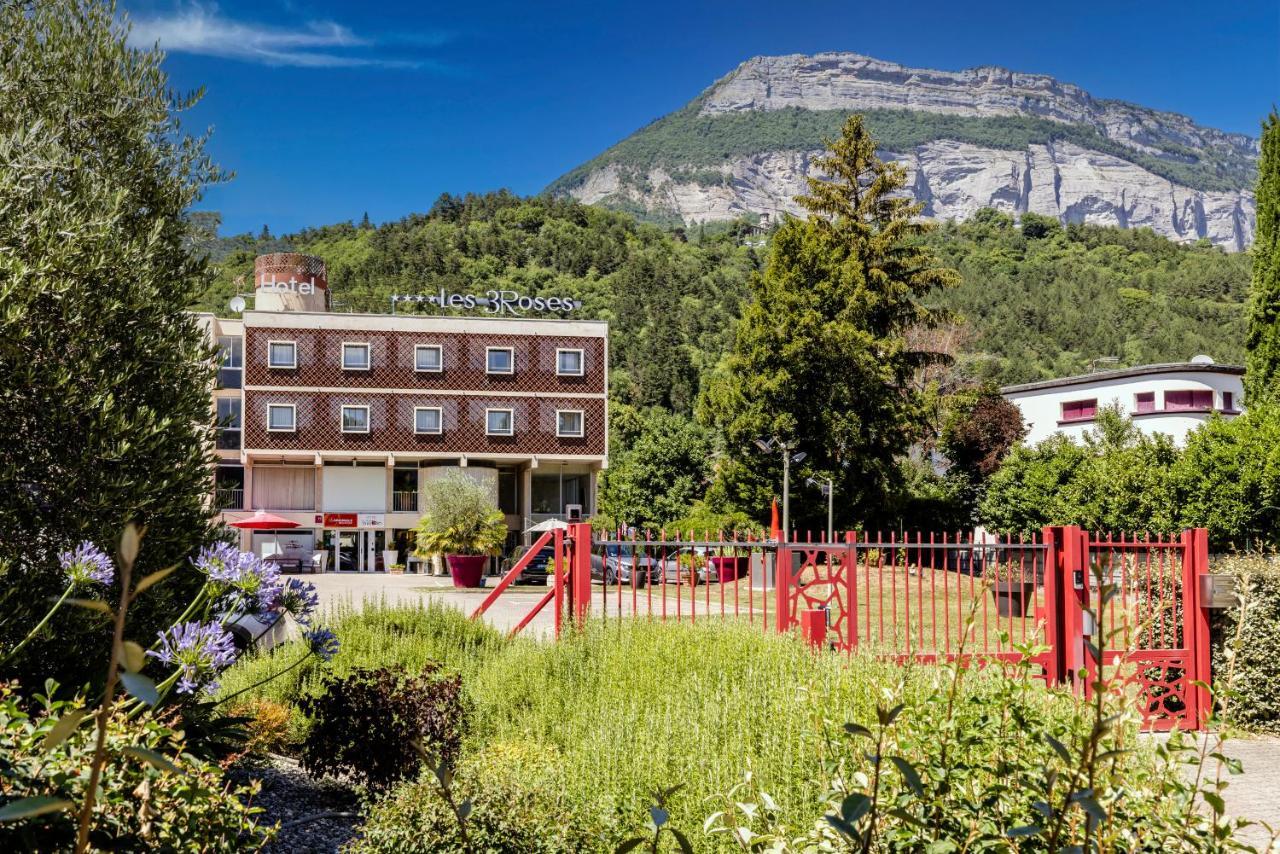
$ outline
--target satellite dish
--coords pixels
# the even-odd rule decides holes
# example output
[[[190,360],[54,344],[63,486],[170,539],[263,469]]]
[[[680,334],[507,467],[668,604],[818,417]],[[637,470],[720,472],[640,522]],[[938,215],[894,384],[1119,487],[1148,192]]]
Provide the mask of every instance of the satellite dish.
[[[1208,355],[1201,354],[1194,356],[1191,360],[1191,364],[1202,365],[1212,365],[1215,363],[1213,358]]]
[[[230,311],[234,313],[239,313],[243,312],[246,306],[246,300],[241,296],[237,295],[232,297],[228,304]]]

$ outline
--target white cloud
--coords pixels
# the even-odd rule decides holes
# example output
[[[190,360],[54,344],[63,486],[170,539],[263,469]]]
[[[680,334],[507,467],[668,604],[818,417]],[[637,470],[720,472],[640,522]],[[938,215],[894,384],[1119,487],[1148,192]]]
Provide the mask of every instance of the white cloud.
[[[346,27],[331,21],[309,21],[297,26],[285,27],[238,21],[221,16],[215,6],[193,5],[176,10],[170,14],[135,18],[129,38],[136,45],[149,47],[157,43],[167,52],[205,55],[275,66],[320,67],[351,67],[372,66],[414,68],[421,66],[420,62],[363,55],[376,45],[373,41],[358,36]]]

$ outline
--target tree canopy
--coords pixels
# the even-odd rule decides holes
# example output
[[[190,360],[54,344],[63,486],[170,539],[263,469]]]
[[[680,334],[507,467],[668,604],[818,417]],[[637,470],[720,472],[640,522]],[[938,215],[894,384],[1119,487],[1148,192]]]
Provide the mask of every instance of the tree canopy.
[[[907,181],[901,165],[880,161],[859,116],[850,118],[828,156],[815,161],[822,178],[809,179],[810,194],[796,200],[810,212],[808,218],[787,220],[774,236],[766,271],[753,280],[753,299],[745,306],[732,349],[709,384],[701,414],[723,434],[725,460],[719,472],[722,494],[740,506],[766,506],[780,483],[778,454],[762,460],[751,444],[758,437],[775,437],[808,455],[799,473],[835,480],[846,522],[865,520],[881,502],[898,458],[923,428],[924,408],[910,382],[918,369],[940,357],[908,347],[907,331],[936,324],[942,316],[923,301],[927,295],[954,282],[956,275],[936,262],[932,252],[917,239],[931,227],[919,218],[920,206],[899,193]]]
[[[1252,247],[1253,269],[1249,301],[1248,352],[1246,383],[1247,400],[1251,404],[1280,398],[1280,117],[1274,109],[1263,123],[1257,192],[1257,226],[1254,246]]]
[[[148,527],[137,574],[185,563],[192,550],[212,536],[208,494],[211,482],[213,351],[187,309],[197,298],[208,274],[205,260],[192,252],[185,213],[219,173],[204,154],[204,138],[185,135],[175,116],[196,101],[171,94],[159,51],[132,49],[108,5],[67,1],[34,4],[0,3],[0,310],[0,484],[0,562],[5,599],[0,617],[0,649],[30,627],[64,585],[57,554],[87,540],[110,550],[130,519]],[[100,675],[86,663],[105,660],[110,636],[98,614],[61,618],[58,643],[33,642],[17,665],[77,685]],[[197,573],[181,571],[129,613],[140,637],[152,633]]]

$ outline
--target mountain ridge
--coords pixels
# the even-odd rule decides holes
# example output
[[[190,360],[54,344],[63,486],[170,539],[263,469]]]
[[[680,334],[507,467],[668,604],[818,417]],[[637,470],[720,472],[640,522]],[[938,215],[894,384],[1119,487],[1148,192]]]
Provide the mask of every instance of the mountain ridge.
[[[1188,242],[1204,238],[1231,251],[1245,249],[1251,241],[1256,219],[1252,190],[1258,145],[1254,138],[1199,125],[1187,116],[1114,99],[1096,98],[1081,87],[1049,77],[985,65],[956,72],[911,68],[856,53],[830,53],[750,58],[719,79],[683,107],[652,122],[551,184],[547,191],[686,225],[763,214],[798,213],[792,197],[804,191],[809,163],[850,112],[863,113],[885,156],[902,161],[929,217],[963,220],[985,206],[1017,214],[1030,210],[1070,222],[1150,228],[1171,239]]]

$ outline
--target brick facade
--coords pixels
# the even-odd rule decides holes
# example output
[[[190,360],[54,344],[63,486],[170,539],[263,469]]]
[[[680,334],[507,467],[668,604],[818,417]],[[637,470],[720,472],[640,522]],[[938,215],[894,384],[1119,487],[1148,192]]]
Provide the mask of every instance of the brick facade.
[[[405,332],[251,327],[246,329],[244,351],[245,385],[367,389],[446,390],[575,394],[605,392],[605,340],[598,337]],[[295,341],[297,367],[293,370],[268,368],[267,351],[269,341]],[[513,375],[492,375],[485,373],[487,347],[511,347],[514,353],[515,371]],[[342,369],[342,343],[369,343],[371,368],[365,372]],[[556,349],[583,349],[583,375],[579,377],[556,375]],[[436,373],[415,371],[415,346],[440,345],[444,370]]]
[[[244,448],[256,450],[307,451],[346,451],[415,453],[516,454],[569,456],[606,454],[605,400],[598,398],[540,396],[463,395],[444,393],[405,394],[349,392],[264,391],[246,388],[243,420]],[[271,403],[295,405],[295,432],[267,432],[266,427],[267,407]],[[342,433],[340,408],[345,405],[369,406],[369,433]],[[512,409],[514,436],[488,436],[485,432],[485,410],[489,408]],[[556,410],[582,410],[585,432],[582,438],[556,437]],[[414,407],[440,407],[443,424],[442,434],[414,434]]]

